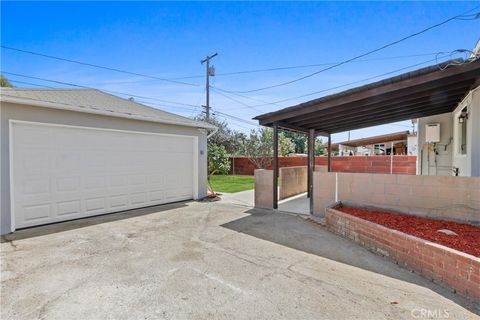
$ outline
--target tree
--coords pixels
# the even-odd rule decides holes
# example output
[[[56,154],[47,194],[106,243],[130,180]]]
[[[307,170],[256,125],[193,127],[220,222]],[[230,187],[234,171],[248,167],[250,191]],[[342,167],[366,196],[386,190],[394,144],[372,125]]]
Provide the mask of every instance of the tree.
[[[286,136],[284,132],[279,133],[279,148],[278,153],[279,151],[279,156],[287,156],[295,152],[295,144],[290,138]]]
[[[316,138],[315,141],[315,155],[320,155],[322,156],[327,154],[326,146],[324,144],[322,139],[320,138]],[[305,151],[307,154],[308,150],[308,140],[306,140],[304,146],[305,144]]]
[[[224,146],[228,154],[235,154],[240,147],[241,143],[236,140],[238,133],[234,131],[229,128],[227,122],[221,120],[213,115],[207,120],[205,114],[200,114],[193,118],[199,121],[207,122],[217,127],[218,131],[211,137],[209,139],[209,143],[220,145]]]
[[[7,78],[2,75],[0,75],[0,86],[3,87],[13,87],[13,86],[9,81]]]
[[[262,169],[266,169],[270,165],[272,161],[273,139],[272,131],[265,128],[260,129],[256,130],[255,129],[250,132],[250,136],[244,140],[243,150],[246,157],[253,163],[256,168]]]
[[[243,147],[242,149],[245,156],[253,163],[256,168],[265,169],[270,165],[273,159],[273,129],[264,127],[260,129],[251,131],[250,136],[243,141]],[[288,138],[283,132],[279,134],[279,156],[286,156],[295,151],[295,145],[290,138]]]
[[[212,193],[215,193],[211,185],[210,180],[211,176],[216,174],[220,174],[224,175],[229,173],[230,169],[230,161],[229,156],[224,146],[213,143],[208,143],[208,176],[207,178],[208,184]]]
[[[307,153],[306,145],[307,137],[305,134],[288,131],[287,131],[283,134],[287,137],[291,139],[295,146],[294,154],[295,153],[303,154]]]

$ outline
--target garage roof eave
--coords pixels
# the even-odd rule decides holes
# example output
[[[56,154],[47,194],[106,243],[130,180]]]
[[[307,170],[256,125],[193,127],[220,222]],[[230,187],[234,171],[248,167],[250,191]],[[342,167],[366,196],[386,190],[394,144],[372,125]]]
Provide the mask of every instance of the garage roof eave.
[[[302,132],[307,132],[313,128],[320,136],[394,122],[450,112],[456,107],[469,92],[480,84],[480,60],[460,60],[456,59],[403,74],[366,85],[316,99],[277,111],[260,115],[254,118],[262,125],[267,126],[277,125],[287,130]]]
[[[204,122],[192,120],[185,118],[185,121],[169,119],[164,119],[160,117],[155,117],[129,113],[125,113],[113,111],[108,111],[87,106],[72,105],[47,101],[43,101],[21,97],[10,96],[3,92],[0,95],[0,102],[5,102],[10,103],[55,109],[78,112],[114,117],[159,123],[166,124],[183,126],[209,130],[212,131],[217,130],[217,127]]]

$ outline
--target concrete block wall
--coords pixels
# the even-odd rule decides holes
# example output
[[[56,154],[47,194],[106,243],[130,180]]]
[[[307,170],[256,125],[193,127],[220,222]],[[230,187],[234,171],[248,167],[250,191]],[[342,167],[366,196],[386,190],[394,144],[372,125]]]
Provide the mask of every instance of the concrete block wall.
[[[394,230],[385,227],[339,211],[328,207],[326,211],[326,225],[329,230],[364,246],[375,253],[388,257],[400,265],[421,274],[431,280],[455,291],[460,294],[480,303],[480,258],[434,243]]]
[[[255,180],[254,199],[254,206],[258,208],[273,209],[273,170],[256,169],[254,173]]]
[[[337,199],[346,205],[369,206],[387,209],[402,213],[439,219],[480,224],[480,177],[429,176],[418,176],[387,174],[345,173],[337,173],[337,186],[327,174],[315,171],[314,178],[314,196],[322,203],[329,199],[333,203],[331,192],[337,189]],[[315,208],[315,213],[320,213],[322,204]],[[324,181],[330,186],[316,186]]]
[[[295,195],[302,193],[307,192],[308,170],[306,166],[298,166],[294,167],[285,167],[279,169],[279,196],[280,200]]]

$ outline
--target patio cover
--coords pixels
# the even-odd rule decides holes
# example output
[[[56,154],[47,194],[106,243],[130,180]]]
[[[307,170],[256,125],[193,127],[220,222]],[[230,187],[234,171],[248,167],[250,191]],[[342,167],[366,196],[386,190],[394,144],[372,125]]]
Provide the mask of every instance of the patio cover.
[[[262,125],[272,127],[276,124],[280,128],[292,131],[308,133],[310,129],[314,129],[316,135],[328,136],[330,134],[372,126],[434,115],[453,111],[469,91],[480,84],[480,60],[468,61],[457,59],[403,74],[366,85],[316,99],[277,111],[260,115],[254,118]]]
[[[273,208],[278,209],[278,140],[279,128],[308,134],[308,195],[310,199],[310,212],[313,213],[313,173],[315,165],[314,144],[316,135],[328,136],[328,171],[331,171],[331,134],[399,121],[425,117],[443,113],[452,112],[470,90],[480,85],[480,59],[472,60],[455,59],[403,74],[366,85],[316,99],[277,111],[254,117],[261,125],[273,127]]]

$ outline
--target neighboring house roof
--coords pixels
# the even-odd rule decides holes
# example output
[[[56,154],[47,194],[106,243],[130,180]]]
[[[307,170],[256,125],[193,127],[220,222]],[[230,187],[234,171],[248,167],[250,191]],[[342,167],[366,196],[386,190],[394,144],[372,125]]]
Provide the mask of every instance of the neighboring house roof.
[[[209,129],[213,130],[216,127],[204,122],[194,120],[168,112],[163,111],[131,100],[125,99],[94,89],[47,89],[1,88],[0,95],[0,101],[42,107],[74,111],[118,117],[139,120],[192,127]]]
[[[405,131],[397,132],[388,134],[369,137],[358,139],[336,143],[331,145],[332,150],[338,150],[339,145],[343,145],[352,147],[356,147],[374,144],[395,141],[406,140],[409,134],[409,130]],[[324,147],[328,147],[325,144]]]

